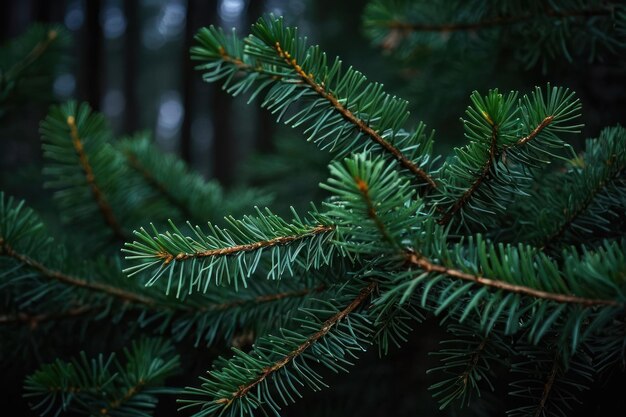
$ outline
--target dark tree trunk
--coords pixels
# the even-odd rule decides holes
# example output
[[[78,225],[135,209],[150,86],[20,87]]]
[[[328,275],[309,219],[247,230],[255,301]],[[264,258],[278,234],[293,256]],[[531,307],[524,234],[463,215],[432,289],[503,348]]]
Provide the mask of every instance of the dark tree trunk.
[[[192,146],[191,128],[193,120],[194,110],[194,73],[192,64],[189,55],[189,51],[193,43],[193,39],[196,29],[196,17],[197,9],[196,0],[189,0],[187,4],[185,32],[184,35],[184,43],[181,60],[182,64],[182,99],[184,111],[184,115],[181,128],[180,151],[181,157],[189,164],[192,160],[192,155],[193,151]]]
[[[83,46],[81,50],[86,51],[82,57],[81,74],[81,96],[91,105],[94,110],[99,110],[102,94],[103,76],[104,74],[102,57],[104,40],[100,22],[100,13],[102,5],[102,0],[90,0],[86,2],[86,13],[85,26],[83,34]]]
[[[138,68],[138,60],[140,52],[140,39],[139,41],[141,20],[138,12],[139,2],[132,0],[124,2],[124,9],[127,25],[125,36],[124,51],[124,81],[123,88],[125,101],[124,128],[124,133],[134,133],[139,127],[139,117],[136,84],[139,77]]]

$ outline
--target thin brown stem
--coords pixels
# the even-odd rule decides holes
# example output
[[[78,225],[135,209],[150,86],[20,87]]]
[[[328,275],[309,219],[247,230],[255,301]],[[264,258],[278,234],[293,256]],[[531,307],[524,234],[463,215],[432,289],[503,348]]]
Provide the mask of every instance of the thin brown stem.
[[[550,247],[554,242],[561,238],[577,218],[585,212],[592,203],[598,193],[605,189],[607,183],[619,177],[619,176],[625,167],[622,165],[616,169],[616,171],[605,181],[599,182],[597,186],[591,190],[586,199],[576,209],[569,213],[565,209],[566,220],[558,226],[556,230],[543,239],[540,247],[543,249]]]
[[[534,414],[534,417],[538,417],[542,415],[547,401],[553,387],[559,368],[559,361],[558,356],[554,360],[552,368],[548,376],[548,378],[544,386],[544,388],[540,402]]]
[[[88,289],[93,291],[105,293],[115,297],[123,301],[150,306],[154,306],[156,302],[155,300],[105,284],[96,282],[90,282],[81,278],[65,274],[59,271],[50,269],[41,263],[23,254],[17,252],[9,245],[0,238],[0,253],[17,260],[27,266],[34,269],[46,277],[76,287]]]
[[[433,189],[437,187],[436,183],[424,170],[419,167],[408,158],[399,150],[387,141],[364,121],[359,118],[341,103],[331,92],[327,91],[323,85],[317,83],[314,78],[313,74],[307,74],[288,51],[283,50],[280,44],[276,41],[275,48],[279,56],[284,59],[286,63],[292,67],[303,82],[313,89],[318,95],[328,101],[331,105],[342,117],[353,125],[359,131],[363,133],[391,154],[400,164],[429,185]]]
[[[85,306],[87,305],[73,308],[63,311],[55,313],[30,314],[22,312],[11,315],[0,315],[0,324],[6,324],[21,323],[28,324],[30,328],[36,328],[41,323],[45,322],[78,317],[100,309],[102,306]]]
[[[587,307],[599,306],[599,305],[624,307],[624,305],[614,300],[597,299],[581,297],[573,295],[555,293],[539,290],[533,288],[509,283],[501,280],[474,275],[433,263],[426,258],[412,251],[408,251],[405,258],[408,265],[412,266],[416,266],[427,272],[433,272],[449,276],[449,277],[472,282],[481,285],[513,293],[525,295],[535,298],[545,299],[561,303],[577,304]]]
[[[369,194],[369,188],[367,183],[359,177],[355,177],[356,184],[359,190],[362,195],[368,209],[368,216],[373,220],[377,227],[382,237],[389,243],[397,247],[397,242],[391,238],[385,226],[379,217]]]
[[[463,383],[463,387],[468,387],[467,386],[471,372],[477,365],[481,355],[484,350],[488,340],[488,336],[485,336],[478,346],[476,350],[472,353],[472,357],[460,379]]]
[[[383,25],[389,28],[401,31],[405,33],[410,32],[447,32],[472,31],[501,26],[515,24],[535,19],[541,15],[534,14],[525,14],[525,15],[497,17],[476,22],[462,23],[427,24],[403,22],[395,20],[384,22]],[[613,12],[609,9],[592,9],[567,12],[559,12],[552,10],[546,10],[543,15],[558,19],[563,18],[574,18],[583,17],[588,18],[598,16],[609,16]]]
[[[67,124],[70,129],[70,134],[75,151],[79,158],[80,164],[83,170],[92,193],[105,222],[110,228],[118,240],[126,240],[127,236],[114,215],[112,209],[103,193],[97,184],[93,170],[88,157],[85,152],[83,142],[80,137],[74,116],[67,116]]]
[[[339,312],[325,321],[319,331],[307,338],[304,342],[291,352],[270,366],[263,369],[260,375],[256,376],[252,381],[242,386],[235,392],[231,396],[217,399],[214,402],[218,404],[229,404],[236,399],[242,397],[272,374],[280,370],[304,352],[311,346],[326,335],[331,329],[363,303],[372,293],[376,287],[376,283],[372,282],[363,288],[354,300],[349,305]]]
[[[163,260],[166,265],[173,261],[182,261],[195,258],[199,258],[231,255],[243,252],[247,252],[269,247],[284,245],[299,240],[316,235],[330,232],[334,230],[334,226],[319,225],[302,234],[287,236],[282,236],[267,240],[242,245],[238,245],[192,253],[180,253],[175,255],[164,251],[156,255]]]
[[[55,30],[51,30],[47,32],[45,39],[37,43],[34,48],[30,51],[22,61],[18,62],[15,66],[8,70],[6,74],[3,78],[8,79],[14,78],[18,76],[22,71],[40,58],[46,51],[54,41],[58,40],[58,32]]]
[[[516,146],[521,146],[527,143],[532,140],[545,128],[554,120],[554,116],[551,115],[544,118],[541,123],[537,126],[526,136],[520,139],[516,142]]]
[[[473,195],[487,178],[490,172],[493,161],[496,159],[498,131],[498,126],[492,122],[488,115],[486,117],[492,126],[491,139],[488,152],[488,158],[483,165],[480,172],[474,181],[470,186],[457,200],[452,206],[438,221],[439,224],[444,226],[448,224],[457,212],[467,204]]]

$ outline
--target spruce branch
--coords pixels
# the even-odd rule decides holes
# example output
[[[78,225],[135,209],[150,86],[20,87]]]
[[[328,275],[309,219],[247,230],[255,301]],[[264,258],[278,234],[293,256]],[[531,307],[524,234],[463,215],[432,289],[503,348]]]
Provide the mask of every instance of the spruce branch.
[[[83,142],[79,134],[75,117],[71,115],[67,117],[67,124],[70,130],[70,135],[73,146],[79,159],[80,163],[93,196],[98,206],[103,218],[106,223],[112,230],[117,239],[126,240],[126,234],[122,229],[115,216],[112,209],[103,193],[98,185],[91,165],[88,157],[85,152]]]
[[[257,216],[245,216],[241,221],[231,217],[226,219],[230,227],[223,229],[208,223],[210,234],[205,234],[200,227],[188,225],[196,238],[186,236],[170,221],[171,232],[159,233],[153,225],[153,235],[142,229],[134,233],[140,240],[127,244],[123,251],[127,254],[126,258],[136,264],[123,270],[131,276],[146,270],[154,270],[147,285],[153,285],[164,275],[168,278],[167,291],[173,286],[177,287],[177,297],[186,286],[189,293],[196,291],[206,292],[212,280],[217,286],[225,281],[238,288],[240,284],[247,285],[246,280],[258,269],[263,251],[271,253],[267,279],[279,279],[285,274],[294,275],[293,267],[316,268],[330,263],[334,252],[334,246],[330,244],[336,227],[318,215],[313,215],[312,222],[305,222],[294,212],[294,220],[290,223],[268,210],[263,212],[257,208]]]
[[[40,323],[51,321],[54,321],[79,317],[99,310],[105,307],[97,305],[95,306],[87,305],[71,308],[61,312],[53,313],[30,314],[22,312],[14,314],[4,314],[0,315],[0,325],[23,323],[28,325],[32,329],[38,327]]]
[[[507,26],[524,22],[543,16],[555,19],[582,18],[588,19],[593,17],[602,16],[611,16],[613,12],[611,7],[604,9],[584,9],[572,11],[563,11],[546,8],[539,14],[530,14],[511,16],[502,16],[490,18],[475,22],[466,22],[433,24],[415,23],[398,20],[381,21],[374,23],[380,26],[388,28],[392,30],[398,30],[406,36],[409,32],[446,32],[473,31],[491,28],[498,26]]]
[[[316,82],[313,73],[307,74],[289,52],[282,49],[280,42],[277,40],[274,46],[279,57],[283,59],[288,66],[292,67],[295,72],[305,84],[309,86],[321,97],[330,103],[331,106],[346,120],[355,126],[358,131],[363,133],[389,153],[405,168],[425,182],[432,188],[438,187],[432,177],[414,163],[399,150],[386,140],[363,120],[356,116],[347,108],[330,92],[322,85]]]
[[[207,378],[200,378],[204,381],[200,388],[187,388],[187,393],[202,398],[181,400],[183,408],[200,407],[195,416],[222,415],[253,415],[256,409],[266,413],[270,410],[277,414],[280,407],[279,402],[286,404],[301,396],[299,387],[308,386],[318,391],[324,385],[321,375],[312,368],[313,364],[325,366],[334,371],[345,370],[345,365],[351,365],[350,357],[356,358],[355,353],[363,350],[369,339],[367,318],[359,312],[364,308],[365,301],[375,292],[377,285],[374,281],[364,286],[362,282],[339,286],[337,295],[331,300],[318,300],[309,307],[304,308],[292,320],[300,326],[280,329],[278,334],[265,336],[257,340],[251,352],[247,353],[237,350],[231,360],[220,359]]]
[[[61,271],[52,269],[32,258],[16,251],[6,242],[0,237],[0,255],[8,256],[35,270],[48,279],[52,279],[75,287],[87,289],[93,291],[105,293],[123,301],[140,304],[147,306],[153,306],[157,303],[153,299],[109,285],[103,283],[90,281],[82,278],[66,274]]]
[[[308,337],[303,343],[272,365],[264,368],[262,373],[246,384],[239,387],[240,388],[229,397],[220,398],[213,401],[217,404],[224,404],[229,405],[236,399],[244,396],[273,373],[277,372],[287,365],[300,355],[320,339],[326,336],[331,329],[344,319],[365,301],[372,293],[376,287],[376,282],[371,282],[359,292],[358,296],[347,306],[336,314],[324,322],[319,331]]]
[[[417,253],[409,251],[407,253],[406,260],[409,265],[416,266],[428,273],[432,272],[450,277],[456,279],[473,282],[479,285],[501,290],[512,293],[525,295],[537,299],[541,299],[553,301],[558,303],[577,304],[588,307],[605,306],[624,307],[623,303],[613,300],[589,298],[566,294],[554,293],[538,290],[534,288],[510,283],[496,278],[488,278],[478,275],[471,274],[455,269],[436,264]]]

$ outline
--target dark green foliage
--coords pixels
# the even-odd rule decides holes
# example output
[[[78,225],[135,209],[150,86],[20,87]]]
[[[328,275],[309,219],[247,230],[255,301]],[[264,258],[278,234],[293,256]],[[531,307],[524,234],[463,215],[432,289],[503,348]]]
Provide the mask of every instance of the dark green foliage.
[[[35,25],[19,37],[0,47],[0,119],[10,110],[33,101],[49,100],[51,96],[50,88],[52,79],[61,59],[61,55],[68,46],[69,38],[64,28],[57,25]]]
[[[329,195],[305,216],[292,210],[291,221],[267,209],[247,208],[248,215],[215,219],[224,210],[240,214],[256,193],[232,194],[194,174],[173,156],[161,156],[145,136],[114,141],[101,116],[74,102],[53,108],[42,126],[49,184],[57,189],[56,197],[71,234],[65,245],[53,243],[39,218],[12,199],[0,198],[0,284],[5,291],[1,318],[15,328],[23,316],[41,321],[63,301],[61,315],[117,323],[132,319],[129,337],[156,332],[176,342],[235,347],[232,354],[220,356],[199,383],[180,394],[180,407],[198,416],[277,415],[308,392],[325,388],[329,372],[347,371],[372,344],[382,355],[403,344],[422,319],[436,316],[451,335],[433,355],[441,360],[430,372],[438,378],[430,387],[441,408],[455,405],[480,411],[505,372],[514,379],[506,405],[509,415],[565,416],[572,400],[611,367],[624,366],[624,311],[626,304],[626,263],[624,169],[626,129],[609,126],[577,156],[568,139],[580,131],[580,103],[568,89],[547,85],[524,95],[493,90],[472,94],[463,124],[467,143],[445,158],[433,155],[433,137],[420,121],[410,128],[407,102],[384,92],[381,86],[310,45],[280,18],[260,18],[244,40],[212,27],[200,30],[192,54],[208,82],[220,81],[231,95],[248,93],[289,125],[302,128],[307,139],[340,156],[329,164],[329,179],[320,185]],[[141,361],[160,384],[169,366],[150,368],[156,358],[170,353],[163,345],[140,342],[128,352],[128,365],[117,364],[114,358],[49,364],[27,379],[27,394],[43,398],[34,408],[69,409],[85,414],[99,413],[104,406],[127,404],[138,416],[150,411],[154,397],[134,397]],[[525,15],[539,12],[534,1],[525,12],[517,2],[503,2],[494,12],[483,7],[457,14],[471,22],[511,14],[526,25],[547,24]],[[610,48],[621,48],[602,13],[590,13],[590,43],[602,38]],[[126,279],[121,277],[117,250],[123,240]],[[50,386],[63,387],[58,397],[50,393]],[[541,57],[555,51],[538,45]],[[236,340],[248,335],[249,350]],[[78,385],[85,388],[71,395],[65,392]],[[571,37],[542,28],[551,36]],[[617,6],[609,16],[622,16]],[[93,386],[111,388],[94,393]],[[503,30],[517,31],[498,21]],[[88,249],[79,242],[94,242]]]
[[[90,359],[83,352],[80,357],[67,362],[59,360],[43,366],[25,381],[25,396],[31,402],[33,410],[43,416],[51,415],[56,416],[69,412],[90,415],[107,415],[119,417],[150,416],[157,402],[156,394],[175,394],[177,390],[165,387],[163,383],[166,378],[177,372],[180,362],[171,344],[157,339],[142,339],[132,343],[130,349],[124,349],[124,361],[120,362],[113,353],[107,357],[99,354],[98,358]]]

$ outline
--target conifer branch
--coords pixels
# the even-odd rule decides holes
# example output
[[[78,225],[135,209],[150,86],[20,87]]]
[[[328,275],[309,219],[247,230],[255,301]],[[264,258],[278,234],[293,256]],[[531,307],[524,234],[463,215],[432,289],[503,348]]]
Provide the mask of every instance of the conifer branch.
[[[150,171],[142,164],[134,153],[127,151],[125,154],[131,168],[141,174],[147,183],[167,200],[172,206],[176,207],[185,218],[190,219],[194,217],[188,206],[178,199],[168,190],[164,184],[160,183]]]
[[[600,306],[602,305],[606,306],[625,307],[622,303],[612,300],[588,298],[565,294],[555,293],[539,290],[530,287],[514,284],[493,278],[488,278],[463,272],[458,270],[439,265],[432,262],[421,255],[412,251],[408,251],[405,258],[407,263],[418,267],[427,272],[434,272],[458,279],[473,282],[480,285],[489,287],[508,292],[525,295],[535,298],[553,301],[559,303],[576,304],[588,307]]]
[[[438,221],[439,224],[444,226],[448,224],[456,213],[468,203],[472,195],[477,191],[480,186],[487,178],[491,169],[492,163],[496,160],[498,132],[498,125],[494,123],[488,114],[484,113],[485,119],[490,123],[492,127],[488,158],[485,162],[479,174],[471,185],[457,200],[452,206]]]
[[[92,306],[85,305],[73,308],[61,312],[55,313],[30,314],[22,312],[11,315],[8,314],[4,315],[0,315],[0,325],[4,324],[23,323],[28,324],[31,329],[37,328],[41,322],[52,321],[62,319],[78,317],[89,313],[99,309],[102,306]]]
[[[482,20],[477,22],[432,24],[413,23],[396,20],[387,21],[381,24],[393,30],[398,30],[406,34],[410,32],[449,32],[472,31],[501,26],[511,25],[536,19],[539,16],[530,14],[515,16],[505,16]],[[589,18],[599,16],[610,16],[612,11],[608,9],[588,9],[576,11],[563,12],[547,9],[544,13],[545,16],[557,19],[572,18]]]
[[[249,304],[260,304],[278,301],[287,298],[294,298],[303,297],[307,295],[323,291],[328,287],[325,285],[320,285],[313,288],[306,288],[295,291],[288,291],[271,294],[266,294],[260,295],[251,299],[245,299],[217,304],[202,308],[198,311],[221,311]]]
[[[164,260],[164,266],[174,261],[183,261],[196,258],[204,258],[222,256],[233,255],[245,252],[249,252],[265,248],[284,245],[309,237],[333,231],[336,227],[325,225],[318,225],[301,234],[285,236],[281,236],[267,240],[263,240],[247,244],[237,245],[221,248],[189,253],[183,253],[173,254],[164,250],[158,253],[157,257]]]
[[[550,116],[545,117],[542,122],[538,125],[526,136],[520,139],[516,142],[516,146],[520,146],[525,144],[536,138],[539,133],[551,123],[555,120],[553,115],[548,115]]]
[[[115,216],[111,207],[96,182],[94,172],[84,149],[83,141],[80,137],[74,116],[67,116],[67,124],[70,129],[70,134],[73,146],[79,158],[80,164],[83,170],[90,188],[105,222],[112,230],[117,239],[121,240],[125,240],[127,236],[121,227]]]
[[[534,417],[540,417],[543,413],[546,403],[551,392],[559,369],[559,361],[558,357],[554,359],[552,367],[547,380],[545,384],[540,402],[534,414]]]
[[[565,216],[565,221],[561,223],[557,230],[552,233],[545,238],[543,240],[540,246],[542,249],[549,248],[553,243],[564,235],[567,230],[576,220],[580,216],[586,211],[593,202],[596,196],[605,189],[608,184],[619,177],[624,170],[625,166],[621,165],[613,174],[612,176],[605,180],[598,183],[581,203],[578,208],[571,212],[564,211]],[[610,164],[609,160],[606,164]]]
[[[233,401],[246,395],[252,389],[262,382],[272,374],[280,370],[304,352],[311,346],[326,335],[333,327],[351,313],[365,301],[370,296],[377,286],[376,282],[372,282],[361,290],[356,298],[345,308],[324,322],[320,330],[309,337],[299,346],[281,359],[277,361],[271,366],[264,368],[261,374],[247,384],[240,386],[239,389],[230,396],[217,399],[212,402],[217,404],[225,404],[230,405]]]
[[[367,207],[368,216],[373,220],[381,235],[387,242],[393,245],[397,246],[397,244],[391,237],[386,229],[385,225],[377,214],[376,208],[375,208],[369,193],[369,187],[367,183],[362,179],[358,177],[354,177],[355,180],[360,193],[361,193]]]
[[[489,338],[488,336],[485,336],[476,349],[472,354],[471,358],[464,372],[460,377],[464,389],[467,387],[472,370],[475,368],[488,342]]]
[[[338,100],[331,92],[327,91],[323,85],[316,82],[312,73],[307,74],[288,51],[283,50],[279,42],[276,42],[274,47],[279,56],[291,67],[292,67],[305,84],[312,88],[319,96],[328,101],[335,110],[346,120],[355,126],[357,130],[363,133],[389,153],[405,168],[424,181],[432,188],[437,188],[436,183],[429,174],[415,164],[398,149],[386,140],[366,122],[359,118]]]
[[[157,303],[154,299],[148,298],[119,288],[96,282],[90,282],[84,279],[66,274],[60,271],[50,269],[43,264],[33,259],[26,255],[17,252],[0,237],[0,253],[17,260],[23,264],[34,269],[46,277],[70,285],[81,288],[85,288],[93,291],[105,293],[111,295],[124,301],[149,306],[153,306]]]
[[[19,73],[39,59],[46,51],[58,38],[59,34],[57,30],[52,29],[47,32],[45,39],[37,43],[31,51],[25,56],[23,60],[17,63],[10,69],[6,73],[6,75],[0,73],[0,80],[9,79],[13,78],[19,75]]]

